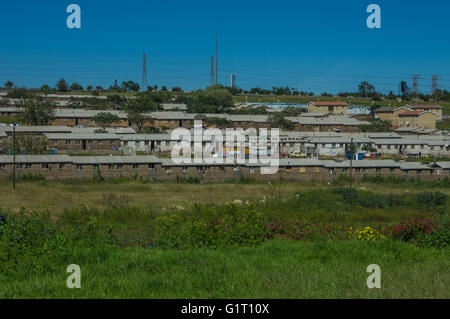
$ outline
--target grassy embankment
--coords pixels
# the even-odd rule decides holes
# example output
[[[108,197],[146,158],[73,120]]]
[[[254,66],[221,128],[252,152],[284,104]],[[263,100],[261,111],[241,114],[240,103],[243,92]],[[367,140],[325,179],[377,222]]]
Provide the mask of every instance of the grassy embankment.
[[[449,298],[450,271],[449,248],[442,244],[448,236],[448,201],[443,194],[450,194],[448,184],[414,183],[362,183],[357,185],[357,192],[318,183],[181,184],[173,183],[150,183],[124,180],[103,182],[83,181],[49,181],[19,182],[15,192],[7,182],[0,183],[0,206],[7,221],[0,222],[0,298],[64,297],[71,298],[350,298]],[[410,232],[411,237],[398,237],[389,232],[389,226],[399,224],[404,219],[412,221],[421,218],[440,223],[440,230],[431,235]],[[366,267],[374,262],[382,268],[382,289],[368,289]],[[68,289],[66,267],[70,264],[79,264],[82,272],[82,289]],[[367,226],[373,227],[375,233],[386,237],[375,240],[360,240],[354,236]],[[41,212],[16,212],[20,206]],[[241,200],[236,204],[226,204],[237,199]]]

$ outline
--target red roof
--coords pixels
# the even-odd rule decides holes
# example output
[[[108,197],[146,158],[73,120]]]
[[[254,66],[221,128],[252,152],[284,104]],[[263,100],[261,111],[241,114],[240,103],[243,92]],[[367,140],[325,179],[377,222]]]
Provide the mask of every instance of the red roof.
[[[347,106],[349,105],[345,102],[312,102],[312,104],[319,106]]]
[[[414,109],[441,109],[443,108],[439,105],[408,105],[409,108]]]
[[[423,112],[421,111],[406,111],[397,115],[400,116],[404,116],[417,115]]]

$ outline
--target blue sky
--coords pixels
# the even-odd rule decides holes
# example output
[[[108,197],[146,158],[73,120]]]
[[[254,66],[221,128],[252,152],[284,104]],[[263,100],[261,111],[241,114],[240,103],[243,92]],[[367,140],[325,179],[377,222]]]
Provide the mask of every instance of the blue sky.
[[[431,74],[441,74],[440,86],[450,90],[450,0],[364,0],[268,1],[264,0],[190,1],[167,1],[139,0],[117,1],[91,0],[71,0],[21,1],[3,1],[0,7],[0,83],[10,80],[20,86],[39,87],[43,84],[54,86],[58,78],[64,78],[70,83],[77,82],[85,86],[92,84],[106,87],[117,81],[132,80],[142,82],[142,53],[148,54],[148,81],[150,85],[180,86],[188,91],[209,85],[210,71],[210,57],[215,54],[215,36],[219,33],[219,82],[229,86],[231,72],[236,74],[237,86],[247,89],[254,87],[288,86],[317,93],[326,92],[355,91],[359,82],[366,79],[382,92],[397,91],[400,80],[406,80],[411,85],[413,73],[421,74],[420,90],[425,93],[431,91]],[[82,29],[68,29],[66,25],[66,7],[73,2],[81,6]],[[371,2],[381,6],[382,29],[368,29],[366,8]]]

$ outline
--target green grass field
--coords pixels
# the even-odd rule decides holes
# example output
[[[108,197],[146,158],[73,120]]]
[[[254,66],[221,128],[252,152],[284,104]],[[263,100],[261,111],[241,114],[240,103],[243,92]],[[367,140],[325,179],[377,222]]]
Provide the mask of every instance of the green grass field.
[[[89,181],[19,181],[16,190],[12,190],[10,182],[0,182],[0,298],[450,298],[449,201],[450,189],[446,183],[418,183],[360,182],[353,191],[342,187],[341,183],[328,184],[290,182],[197,184],[114,180],[101,182]],[[70,263],[81,266],[81,289],[66,288],[67,273],[66,269]],[[374,263],[381,267],[381,289],[368,289],[366,267]],[[400,225],[404,221],[411,221],[409,233],[396,235],[390,231],[391,226]],[[433,221],[432,234],[420,231],[412,222],[417,220]],[[355,235],[362,234],[365,227],[370,227],[381,237],[361,239]]]
[[[35,256],[36,261],[23,264],[17,274],[7,271],[0,274],[0,298],[450,298],[449,258],[443,250],[419,248],[409,244],[386,241],[373,243],[359,242],[300,242],[277,240],[255,247],[244,247],[222,251],[203,249],[182,251],[133,248],[122,249],[103,245],[81,246],[71,250],[69,255],[62,257]],[[67,289],[66,284],[68,263],[78,263],[81,268],[81,289]],[[367,289],[366,282],[368,275],[365,268],[374,262],[381,267],[381,289]]]

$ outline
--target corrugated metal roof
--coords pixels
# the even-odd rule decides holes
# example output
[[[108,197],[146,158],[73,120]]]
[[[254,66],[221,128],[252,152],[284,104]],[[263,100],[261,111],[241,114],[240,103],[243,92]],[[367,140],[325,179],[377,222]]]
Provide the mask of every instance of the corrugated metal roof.
[[[98,164],[152,164],[161,163],[160,159],[154,156],[71,156],[70,159],[72,163],[77,164],[93,165]]]
[[[70,157],[66,155],[16,155],[16,163],[58,163],[71,162]],[[11,155],[4,155],[0,156],[0,163],[13,163],[13,156]]]
[[[450,169],[450,161],[446,161],[448,162],[438,162],[435,164],[442,168],[445,169]]]
[[[88,133],[82,134],[70,133],[66,134],[62,133],[46,133],[45,136],[50,140],[64,139],[67,140],[84,140],[82,139],[91,140],[119,140],[120,136],[115,134],[105,133]]]
[[[355,168],[396,168],[400,167],[399,164],[392,160],[356,160],[352,162],[352,166]],[[343,161],[339,162],[330,160],[325,160],[321,161],[325,164],[325,167],[332,168],[350,168],[350,161],[348,160]]]
[[[400,168],[403,170],[431,170],[431,168],[422,164],[418,162],[399,162]]]

